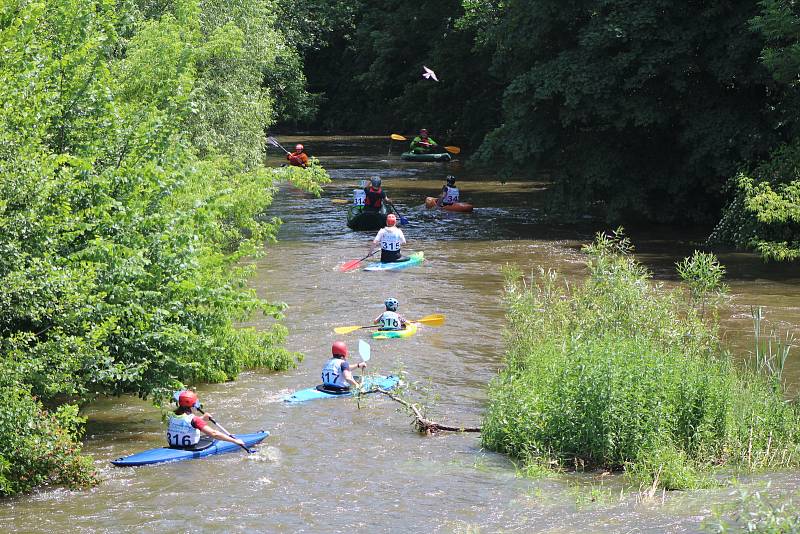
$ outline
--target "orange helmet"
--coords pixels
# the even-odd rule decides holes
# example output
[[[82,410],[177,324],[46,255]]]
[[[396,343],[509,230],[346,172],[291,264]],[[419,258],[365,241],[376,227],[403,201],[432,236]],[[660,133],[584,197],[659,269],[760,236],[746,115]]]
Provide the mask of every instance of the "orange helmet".
[[[387,226],[395,226],[397,221],[395,214],[389,214],[388,216],[387,214],[386,222]]]

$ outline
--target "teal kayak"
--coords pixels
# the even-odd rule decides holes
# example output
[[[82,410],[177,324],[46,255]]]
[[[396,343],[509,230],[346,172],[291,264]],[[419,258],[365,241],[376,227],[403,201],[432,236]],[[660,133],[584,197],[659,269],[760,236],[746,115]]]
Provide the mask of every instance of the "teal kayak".
[[[363,271],[377,271],[398,270],[420,265],[424,260],[424,252],[417,252],[410,255],[408,261],[386,263],[378,262],[374,262],[365,267]]]
[[[405,152],[401,154],[401,159],[409,161],[432,162],[449,162],[452,158],[448,152],[438,153],[431,153],[419,154],[411,152]]]
[[[218,440],[211,440],[204,445],[202,441],[192,450],[164,447],[152,449],[114,460],[110,463],[118,467],[147,465],[193,459],[243,450],[237,445],[230,442]],[[248,448],[263,441],[270,433],[265,431],[260,431],[255,433],[235,435],[242,440]]]
[[[315,387],[299,390],[290,396],[283,399],[287,403],[296,403],[320,399],[344,397],[352,397],[356,390],[352,389],[337,391],[325,390],[321,384]],[[364,378],[363,391],[368,393],[373,392],[378,388],[390,390],[397,386],[399,382],[399,377],[392,375],[387,376],[377,375],[368,375]]]

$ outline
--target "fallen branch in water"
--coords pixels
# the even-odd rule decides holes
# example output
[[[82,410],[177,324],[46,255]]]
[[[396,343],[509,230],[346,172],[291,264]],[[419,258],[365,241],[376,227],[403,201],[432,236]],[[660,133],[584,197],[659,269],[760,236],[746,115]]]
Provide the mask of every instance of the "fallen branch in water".
[[[466,432],[481,432],[481,427],[458,427],[441,424],[430,420],[424,417],[417,405],[409,402],[399,397],[390,391],[378,387],[375,391],[385,395],[404,406],[414,417],[414,425],[419,432],[429,435],[439,431]]]

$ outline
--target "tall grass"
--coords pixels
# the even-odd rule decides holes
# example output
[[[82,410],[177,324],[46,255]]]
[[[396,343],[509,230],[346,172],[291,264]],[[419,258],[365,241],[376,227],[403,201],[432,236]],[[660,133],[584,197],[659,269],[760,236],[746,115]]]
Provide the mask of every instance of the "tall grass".
[[[516,271],[508,270],[505,295],[508,318],[506,368],[491,385],[489,409],[484,423],[483,444],[491,449],[506,452],[524,462],[563,467],[622,469],[637,482],[671,489],[704,486],[707,474],[713,467],[732,466],[751,468],[786,466],[800,464],[800,415],[795,405],[787,403],[769,380],[751,370],[736,370],[719,341],[716,320],[704,318],[705,299],[690,295],[682,288],[668,291],[652,281],[649,273],[630,256],[630,243],[619,234],[612,236],[599,235],[594,244],[587,247],[589,276],[582,284],[571,285],[554,272],[542,270],[529,280]]]

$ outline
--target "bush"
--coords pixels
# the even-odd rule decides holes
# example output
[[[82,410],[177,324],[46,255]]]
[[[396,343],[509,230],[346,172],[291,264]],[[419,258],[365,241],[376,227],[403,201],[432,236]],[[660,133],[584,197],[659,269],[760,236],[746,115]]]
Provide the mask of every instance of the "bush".
[[[41,405],[30,396],[30,392],[18,386],[4,384],[0,389],[0,497],[28,491],[36,487],[49,484],[65,485],[71,487],[83,487],[94,484],[96,477],[90,458],[80,455],[80,430],[83,420],[77,416],[77,406],[65,404],[52,413],[45,411]]]
[[[588,249],[589,278],[578,286],[562,282],[557,273],[541,271],[530,283],[517,271],[507,271],[506,297],[508,322],[506,368],[490,386],[490,404],[484,425],[483,444],[491,449],[506,452],[517,458],[545,465],[601,467],[608,469],[625,469],[629,476],[645,485],[657,480],[659,485],[670,488],[696,487],[706,484],[703,472],[718,465],[742,465],[748,468],[797,464],[800,459],[800,417],[794,405],[787,404],[765,378],[746,371],[736,372],[719,342],[715,322],[706,322],[682,290],[666,291],[651,282],[649,274],[629,255],[630,245],[619,233],[612,237],[601,235]]]

